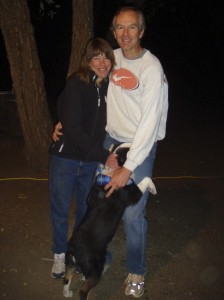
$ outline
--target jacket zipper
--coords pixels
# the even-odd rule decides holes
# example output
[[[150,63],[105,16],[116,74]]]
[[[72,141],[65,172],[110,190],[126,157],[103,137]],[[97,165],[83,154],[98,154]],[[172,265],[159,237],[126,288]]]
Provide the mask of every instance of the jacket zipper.
[[[95,84],[95,85],[97,89],[98,100],[97,107],[96,115],[94,121],[91,134],[90,137],[90,141],[92,144],[92,142],[94,135],[96,127],[98,116],[99,112],[99,108],[101,104],[100,91],[99,87]],[[89,159],[89,154],[86,158],[87,162]]]

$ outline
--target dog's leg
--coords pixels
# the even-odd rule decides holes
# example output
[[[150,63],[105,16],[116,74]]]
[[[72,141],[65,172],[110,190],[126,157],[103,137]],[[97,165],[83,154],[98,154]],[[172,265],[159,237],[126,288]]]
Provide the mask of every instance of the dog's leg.
[[[151,178],[149,177],[145,177],[138,185],[139,188],[142,192],[143,194],[148,188],[150,192],[150,193],[155,194],[153,195],[157,194],[156,188]]]
[[[79,293],[80,297],[80,300],[88,300],[88,295],[91,289],[96,286],[100,279],[99,276],[93,275],[92,273],[91,277],[87,277],[85,282],[82,287]]]
[[[66,297],[71,297],[73,296],[73,292],[74,291],[70,290],[70,287],[71,281],[75,271],[75,267],[72,265],[73,266],[68,266],[66,269],[66,273],[64,278],[63,295]]]
[[[74,291],[70,290],[71,278],[65,285],[64,283],[63,292],[64,297],[72,297],[73,296],[73,292]]]
[[[103,255],[103,258],[99,259],[91,259],[86,261],[84,265],[82,265],[83,269],[83,272],[85,276],[85,281],[79,293],[80,297],[80,300],[87,300],[90,290],[97,285],[101,278],[105,261],[105,252]]]

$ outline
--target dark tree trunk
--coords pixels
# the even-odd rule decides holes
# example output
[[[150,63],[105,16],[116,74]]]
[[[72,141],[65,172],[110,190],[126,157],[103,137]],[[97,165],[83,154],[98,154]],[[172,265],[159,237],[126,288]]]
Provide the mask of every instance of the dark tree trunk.
[[[49,115],[44,85],[43,75],[39,60],[28,8],[26,0],[15,1],[11,0],[0,0],[0,25],[4,37],[10,68],[17,104],[18,113],[25,143],[25,149],[28,161],[34,167],[39,167],[47,166],[48,158],[48,150],[50,145],[52,128],[51,119]]]
[[[73,0],[73,26],[72,31],[73,33],[72,38],[72,42],[70,62],[68,73],[68,77],[69,76],[76,71],[79,64],[81,60],[81,57],[85,47],[87,40],[93,36],[93,1],[91,0]]]

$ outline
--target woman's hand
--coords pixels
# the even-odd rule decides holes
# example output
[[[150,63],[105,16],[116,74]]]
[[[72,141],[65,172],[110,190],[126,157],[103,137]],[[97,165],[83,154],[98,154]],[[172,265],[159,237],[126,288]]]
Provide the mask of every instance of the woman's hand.
[[[59,122],[55,125],[54,130],[54,131],[52,135],[52,138],[55,142],[59,140],[60,136],[63,135],[61,131],[60,130],[62,129],[62,125],[61,122]]]

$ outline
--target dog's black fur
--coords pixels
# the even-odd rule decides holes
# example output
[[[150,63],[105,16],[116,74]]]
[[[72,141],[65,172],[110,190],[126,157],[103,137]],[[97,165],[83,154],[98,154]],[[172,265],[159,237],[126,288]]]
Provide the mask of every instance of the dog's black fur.
[[[78,267],[85,277],[85,282],[80,291],[80,300],[86,300],[89,292],[100,280],[104,268],[107,246],[113,237],[123,213],[126,207],[130,205],[136,204],[141,197],[142,193],[136,184],[128,185],[123,188],[114,191],[109,198],[105,198],[106,192],[103,186],[98,186],[96,180],[90,192],[88,204],[88,208],[83,220],[79,227],[74,231],[69,241],[66,256],[66,274],[64,280],[64,295],[68,297],[72,296],[72,292],[68,292],[72,277]],[[118,164],[123,166],[128,148],[118,148]]]

